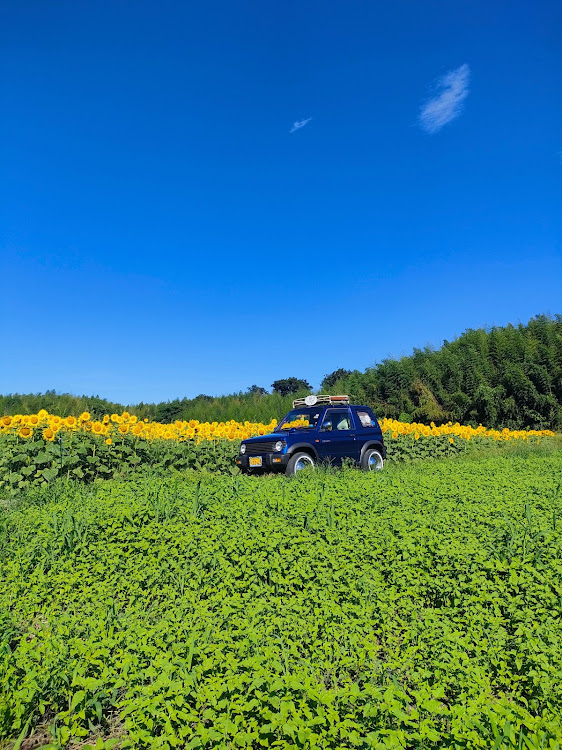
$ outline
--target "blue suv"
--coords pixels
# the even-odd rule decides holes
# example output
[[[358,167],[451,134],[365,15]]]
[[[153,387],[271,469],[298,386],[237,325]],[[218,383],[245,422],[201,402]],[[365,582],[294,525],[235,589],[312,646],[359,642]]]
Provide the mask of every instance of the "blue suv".
[[[284,471],[288,476],[306,468],[313,468],[320,462],[327,462],[339,466],[345,458],[351,459],[364,470],[379,470],[383,468],[386,451],[379,423],[369,407],[349,404],[348,396],[311,395],[293,402],[293,408],[283,419],[272,434],[250,438],[242,442],[236,463],[243,473],[270,471]]]

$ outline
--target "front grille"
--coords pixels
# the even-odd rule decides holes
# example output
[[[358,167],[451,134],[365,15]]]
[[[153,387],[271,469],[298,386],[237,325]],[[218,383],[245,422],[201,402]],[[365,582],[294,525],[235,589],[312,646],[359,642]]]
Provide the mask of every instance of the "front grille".
[[[257,441],[259,442],[246,443],[246,455],[254,455],[273,452],[274,441]]]

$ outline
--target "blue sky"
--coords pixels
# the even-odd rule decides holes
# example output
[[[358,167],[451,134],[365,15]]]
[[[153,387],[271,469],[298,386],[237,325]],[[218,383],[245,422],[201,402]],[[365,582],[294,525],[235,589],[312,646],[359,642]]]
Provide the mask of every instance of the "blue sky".
[[[555,2],[307,2],[151,2],[50,3],[22,0],[2,6],[0,22],[0,247],[1,393],[55,390],[100,395],[126,403],[230,392],[292,376],[307,378],[316,387],[324,375],[339,367],[364,369],[382,359],[453,338],[467,328],[523,321],[540,312],[562,313],[560,77],[562,8]]]

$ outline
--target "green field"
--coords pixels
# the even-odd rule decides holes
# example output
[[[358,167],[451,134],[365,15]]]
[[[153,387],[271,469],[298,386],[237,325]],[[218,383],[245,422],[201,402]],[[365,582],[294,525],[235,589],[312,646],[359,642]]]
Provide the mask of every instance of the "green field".
[[[367,474],[351,469],[295,476],[242,477],[189,472],[165,479],[136,477],[90,485],[60,484],[31,491],[5,503],[0,513],[0,746],[60,747],[237,748],[559,748],[562,741],[562,452],[547,447],[389,467],[384,472]]]

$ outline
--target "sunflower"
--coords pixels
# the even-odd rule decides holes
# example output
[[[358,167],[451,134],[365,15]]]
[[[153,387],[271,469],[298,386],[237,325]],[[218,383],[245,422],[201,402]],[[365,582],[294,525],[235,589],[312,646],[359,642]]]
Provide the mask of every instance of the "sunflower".
[[[90,413],[86,411],[81,414],[79,419],[80,419],[81,422],[86,422],[90,421],[91,417]]]
[[[122,414],[123,421],[124,420],[128,420],[130,417],[130,413],[129,413],[125,411]]]
[[[42,433],[43,437],[45,440],[50,442],[54,441],[55,436],[55,432],[50,428],[45,428]]]
[[[126,424],[121,424],[118,429],[120,434],[123,435],[127,434],[129,430],[129,426]]]
[[[105,442],[107,445],[111,445],[112,444],[112,440],[111,438],[107,438],[105,441]]]
[[[72,427],[74,427],[75,426],[77,421],[75,417],[73,416],[68,416],[65,421],[66,421],[67,426]]]
[[[5,427],[9,427],[11,425],[12,421],[12,417],[10,416],[4,416],[1,421],[1,422]]]
[[[19,436],[26,439],[32,436],[33,432],[33,431],[30,427],[24,426],[19,430]]]
[[[116,423],[119,422],[120,418],[117,414],[112,414],[111,417],[111,421]]]
[[[98,421],[93,424],[92,431],[97,434],[100,434],[103,430],[103,426],[101,422]]]
[[[105,414],[102,420],[103,424],[107,424],[108,423],[110,419],[109,415]]]

